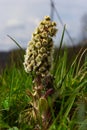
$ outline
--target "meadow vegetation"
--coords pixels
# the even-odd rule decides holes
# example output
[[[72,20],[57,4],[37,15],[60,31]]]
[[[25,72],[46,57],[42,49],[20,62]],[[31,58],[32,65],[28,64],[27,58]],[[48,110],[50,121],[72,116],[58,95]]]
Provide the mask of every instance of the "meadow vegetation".
[[[49,87],[53,87],[54,91],[55,90],[51,97],[49,95],[48,100],[49,104],[51,113],[51,121],[49,127],[45,129],[41,127],[36,129],[35,130],[40,130],[38,129],[45,130],[87,130],[87,57],[86,52],[87,54],[87,49],[80,49],[79,53],[75,55],[74,54],[73,60],[68,60],[68,51],[66,47],[65,47],[64,51],[61,50],[64,36],[65,28],[65,26],[61,37],[59,50],[58,52],[54,52],[54,56],[53,65],[51,71],[51,73],[53,76],[52,82],[49,82]],[[17,61],[16,63],[13,55],[11,58],[12,60],[11,65],[8,65],[0,76],[0,130],[33,130],[35,127],[33,123],[31,125],[29,122],[30,103],[32,99],[31,98],[28,94],[28,90],[33,91],[33,78],[31,74],[27,74],[24,69],[23,65],[24,59],[24,51],[22,50],[19,56],[18,52],[17,55]]]

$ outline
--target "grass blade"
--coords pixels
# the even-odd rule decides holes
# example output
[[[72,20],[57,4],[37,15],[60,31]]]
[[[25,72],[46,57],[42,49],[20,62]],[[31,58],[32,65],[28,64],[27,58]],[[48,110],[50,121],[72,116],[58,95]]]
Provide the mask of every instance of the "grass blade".
[[[22,51],[23,49],[16,40],[9,35],[6,35],[19,47]]]

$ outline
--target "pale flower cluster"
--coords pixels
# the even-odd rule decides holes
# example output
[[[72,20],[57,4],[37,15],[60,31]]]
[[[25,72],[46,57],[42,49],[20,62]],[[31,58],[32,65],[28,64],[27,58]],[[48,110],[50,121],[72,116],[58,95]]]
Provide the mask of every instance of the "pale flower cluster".
[[[39,28],[36,28],[34,33],[33,33],[31,41],[28,44],[28,46],[26,50],[26,55],[23,57],[25,57],[24,64],[25,71],[28,73],[32,72],[35,73],[36,76],[42,76],[42,77],[46,75],[48,75],[49,71],[51,67],[52,59],[53,44],[53,40],[52,37],[55,36],[55,35],[57,31],[56,27],[56,23],[51,21],[50,17],[48,16],[46,16],[43,21],[41,21],[38,27]]]

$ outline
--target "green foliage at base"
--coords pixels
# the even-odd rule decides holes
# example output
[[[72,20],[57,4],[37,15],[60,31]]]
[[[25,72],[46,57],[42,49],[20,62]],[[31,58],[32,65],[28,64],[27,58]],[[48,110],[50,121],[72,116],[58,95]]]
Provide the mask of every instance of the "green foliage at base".
[[[52,72],[54,75],[54,84],[56,92],[53,96],[53,99],[55,102],[54,108],[52,108],[53,118],[53,120],[49,130],[77,130],[75,129],[82,130],[86,130],[87,128],[87,60],[84,60],[84,62],[80,67],[81,55],[79,60],[78,58],[79,54],[77,55],[75,59],[71,64],[72,65],[68,66],[67,61],[67,49],[65,49],[64,53],[59,57],[58,62],[55,69],[56,69],[55,74],[52,70]],[[22,67],[20,69],[18,68],[14,65],[14,66],[10,68],[8,66],[0,76],[0,129],[2,130],[7,129],[12,130],[15,126],[15,130],[19,129],[20,130],[29,130],[27,129],[33,130],[33,126],[28,125],[28,124],[23,122],[19,120],[20,114],[20,113],[24,113],[24,111],[28,108],[30,100],[26,93],[26,90],[29,89],[32,91],[32,78],[31,76],[26,74],[26,73]],[[81,53],[83,54],[85,51]]]

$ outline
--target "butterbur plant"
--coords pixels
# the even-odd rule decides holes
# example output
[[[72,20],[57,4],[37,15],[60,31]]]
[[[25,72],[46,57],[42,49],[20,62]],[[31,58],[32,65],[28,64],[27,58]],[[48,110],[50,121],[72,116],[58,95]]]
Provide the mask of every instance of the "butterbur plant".
[[[53,78],[50,72],[51,66],[52,68],[53,54],[53,36],[55,36],[57,31],[56,27],[56,23],[52,21],[51,20],[49,16],[46,16],[40,23],[39,25],[35,30],[32,36],[32,38],[30,42],[28,43],[28,47],[27,47],[25,56],[24,57],[24,67],[25,71],[33,76],[33,85],[32,90],[34,91],[27,90],[27,93],[31,98],[30,106],[28,110],[28,111],[24,114],[28,116],[27,117],[28,124],[32,125],[33,123],[34,127],[33,130],[47,130],[49,126],[49,123],[51,123],[51,117],[52,119],[50,108],[48,101],[48,97],[52,95],[54,90],[52,87]]]

